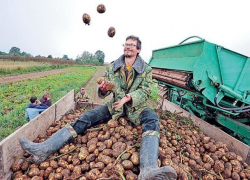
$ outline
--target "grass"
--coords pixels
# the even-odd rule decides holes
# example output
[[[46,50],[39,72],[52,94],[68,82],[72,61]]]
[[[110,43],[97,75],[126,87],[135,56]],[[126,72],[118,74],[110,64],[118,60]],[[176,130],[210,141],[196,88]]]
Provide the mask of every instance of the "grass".
[[[157,93],[159,90],[159,88],[157,86],[157,82],[155,81],[153,81],[152,91],[150,97],[150,99],[154,101],[155,102],[157,102],[158,97]]]
[[[7,83],[1,84],[0,89],[0,141],[6,137],[27,122],[26,118],[24,117],[25,109],[29,103],[29,98],[32,96],[36,96],[40,99],[44,93],[48,91],[51,95],[52,103],[57,101],[73,89],[78,89],[88,81],[96,70],[96,67],[79,67],[72,70],[55,75],[49,75],[45,77],[18,82],[12,83]]]
[[[35,72],[45,71],[55,69],[59,69],[68,67],[72,67],[72,65],[67,65],[61,64],[56,65],[51,63],[45,62],[47,63],[42,63],[30,61],[10,61],[6,61],[0,60],[0,77],[5,76],[15,75],[28,73]]]

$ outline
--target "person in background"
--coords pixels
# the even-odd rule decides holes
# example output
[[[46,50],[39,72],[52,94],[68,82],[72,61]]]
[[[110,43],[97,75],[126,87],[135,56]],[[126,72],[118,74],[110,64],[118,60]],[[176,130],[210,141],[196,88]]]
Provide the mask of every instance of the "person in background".
[[[37,97],[34,96],[30,98],[30,102],[31,102],[27,108],[25,110],[25,116],[28,120],[29,118],[29,121],[36,117],[38,115],[42,112],[48,108],[48,106],[44,104],[42,104],[38,99],[37,101]]]
[[[88,98],[85,92],[85,88],[83,87],[81,87],[80,91],[76,94],[75,98],[77,101],[84,102],[88,102]]]
[[[51,106],[51,102],[50,95],[47,91],[41,99],[40,98],[41,103],[47,105],[47,106]]]

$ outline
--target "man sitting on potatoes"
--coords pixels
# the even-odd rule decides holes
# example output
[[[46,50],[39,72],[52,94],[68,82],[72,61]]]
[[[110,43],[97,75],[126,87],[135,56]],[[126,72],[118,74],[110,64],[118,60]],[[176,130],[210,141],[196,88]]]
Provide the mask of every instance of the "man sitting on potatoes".
[[[28,141],[25,137],[20,138],[20,143],[25,151],[33,155],[35,161],[39,163],[45,160],[51,154],[55,152],[68,142],[72,138],[77,136],[77,134],[82,134],[87,129],[97,124],[105,122],[111,119],[116,120],[120,117],[127,116],[131,122],[137,125],[142,125],[142,140],[140,148],[140,173],[138,179],[143,180],[147,179],[168,180],[176,179],[177,177],[175,170],[171,167],[167,166],[159,168],[157,162],[158,158],[159,136],[159,119],[156,113],[146,106],[146,102],[150,95],[152,84],[152,70],[150,66],[146,64],[139,54],[141,50],[141,42],[139,38],[134,36],[128,36],[124,45],[124,54],[108,66],[104,76],[98,83],[100,83],[98,91],[99,97],[104,98],[113,92],[113,97],[109,103],[89,111],[80,116],[75,122],[68,124],[43,143],[35,143]]]

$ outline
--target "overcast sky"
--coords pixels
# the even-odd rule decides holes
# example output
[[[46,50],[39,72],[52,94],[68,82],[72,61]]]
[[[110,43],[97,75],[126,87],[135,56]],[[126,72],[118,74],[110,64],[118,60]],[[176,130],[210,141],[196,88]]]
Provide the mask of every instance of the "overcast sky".
[[[142,42],[142,47],[141,56],[147,63],[151,56],[153,50],[178,44],[187,37],[195,35],[203,38],[210,42],[214,43],[247,56],[250,56],[250,2],[246,0],[148,0],[43,0],[0,0],[0,51],[9,52],[10,48],[14,46],[20,48],[21,52],[25,52],[30,53],[34,56],[39,55],[46,56],[61,57],[65,54],[74,59],[84,51],[88,51],[94,54],[98,49],[105,53],[105,61],[110,62],[118,58],[123,52],[122,44],[124,43],[127,36],[132,35],[138,36]],[[82,20],[83,13],[88,13],[91,17],[91,23],[89,26],[84,24]],[[107,32],[110,26],[116,27],[116,35],[112,38],[108,37]],[[96,10],[98,4],[104,4],[106,7],[106,12],[100,15]]]

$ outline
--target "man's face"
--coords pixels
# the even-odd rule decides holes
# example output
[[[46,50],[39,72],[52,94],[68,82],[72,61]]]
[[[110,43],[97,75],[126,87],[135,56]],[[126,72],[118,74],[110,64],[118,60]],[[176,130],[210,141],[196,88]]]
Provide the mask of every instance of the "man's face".
[[[137,49],[137,40],[129,39],[125,42],[124,47],[124,53],[125,57],[131,58],[135,58],[140,51],[140,49]]]
[[[81,88],[81,94],[84,94],[85,93],[85,89],[83,88]]]

